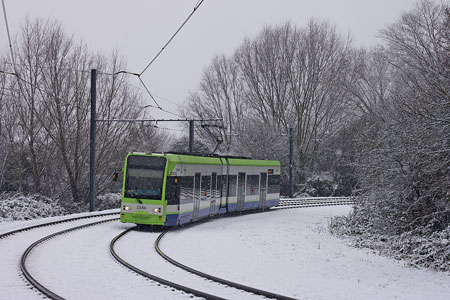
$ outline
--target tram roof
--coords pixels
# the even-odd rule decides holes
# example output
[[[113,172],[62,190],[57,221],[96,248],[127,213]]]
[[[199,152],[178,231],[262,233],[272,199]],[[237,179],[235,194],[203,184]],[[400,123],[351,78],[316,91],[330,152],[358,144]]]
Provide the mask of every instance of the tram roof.
[[[196,164],[219,165],[226,164],[227,159],[230,166],[260,166],[279,167],[281,162],[274,160],[257,160],[243,157],[229,156],[210,155],[206,156],[199,154],[192,155],[188,154],[180,153],[139,153],[135,152],[128,155],[156,156],[160,157],[164,157],[173,162],[188,164]]]

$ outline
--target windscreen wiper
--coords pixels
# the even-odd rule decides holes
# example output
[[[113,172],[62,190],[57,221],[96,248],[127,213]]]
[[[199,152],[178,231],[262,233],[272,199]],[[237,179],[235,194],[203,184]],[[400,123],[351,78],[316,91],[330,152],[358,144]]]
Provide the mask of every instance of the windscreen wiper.
[[[131,191],[130,196],[137,200],[140,204],[143,204],[142,200],[136,197],[137,196],[136,193],[132,192]]]

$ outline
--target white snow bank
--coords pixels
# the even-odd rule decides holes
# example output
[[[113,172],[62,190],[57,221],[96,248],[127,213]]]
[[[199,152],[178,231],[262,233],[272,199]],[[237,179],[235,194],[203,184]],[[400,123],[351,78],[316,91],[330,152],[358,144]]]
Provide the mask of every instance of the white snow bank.
[[[0,196],[0,222],[10,221],[27,220],[48,217],[66,215],[68,212],[56,201],[41,195],[36,195],[26,196],[19,194],[7,196],[4,194]]]
[[[38,194],[29,196],[25,196],[21,194],[2,193],[4,194],[0,194],[0,222],[6,222],[28,220],[66,215],[70,213],[89,210],[89,203],[81,204],[73,204],[73,208],[66,209],[60,204],[58,200],[52,199]],[[102,211],[112,209],[116,209],[120,207],[121,195],[119,194],[108,193],[97,197],[95,205],[97,211]]]
[[[161,248],[176,260],[204,272],[248,285],[301,299],[447,299],[450,292],[450,278],[448,274],[410,268],[398,261],[376,255],[372,251],[352,248],[345,241],[330,235],[327,225],[334,216],[346,214],[352,209],[347,206],[338,207],[322,207],[282,210],[265,213],[219,219],[192,227],[168,233],[161,243]]]

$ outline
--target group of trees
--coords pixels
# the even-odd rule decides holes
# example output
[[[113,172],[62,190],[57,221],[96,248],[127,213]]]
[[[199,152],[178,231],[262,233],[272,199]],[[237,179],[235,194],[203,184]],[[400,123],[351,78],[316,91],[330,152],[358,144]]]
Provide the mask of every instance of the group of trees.
[[[333,26],[326,22],[311,21],[301,29],[289,23],[279,26],[267,26],[258,36],[247,40],[230,56],[218,55],[204,72],[199,88],[189,96],[185,111],[186,116],[198,118],[221,118],[224,125],[214,133],[223,140],[219,151],[259,158],[280,159],[286,171],[288,164],[288,128],[295,128],[297,189],[308,179],[326,172],[334,178],[335,194],[349,194],[356,191],[372,196],[360,207],[377,227],[401,232],[425,224],[437,229],[445,228],[450,222],[450,127],[450,13],[448,5],[425,0],[417,4],[415,8],[401,16],[398,21],[379,32],[384,43],[371,49],[362,49],[354,46],[349,38],[338,34]],[[216,141],[200,130],[197,134],[212,147]]]
[[[348,37],[342,37],[330,23],[311,20],[304,29],[288,23],[280,26],[266,27],[258,37],[244,41],[231,57],[217,56],[205,71],[199,89],[191,94],[188,99],[185,113],[188,117],[203,118],[218,118],[223,120],[222,129],[216,132],[223,141],[220,150],[226,153],[236,153],[258,158],[282,160],[284,166],[288,166],[289,139],[287,135],[289,128],[295,128],[297,179],[303,180],[312,173],[322,169],[321,161],[327,141],[337,134],[340,127],[347,122],[346,118],[349,108],[350,93],[348,88],[356,79],[357,73],[352,58],[355,52]],[[209,136],[200,131],[199,135],[207,140]]]
[[[363,193],[372,196],[355,211],[355,222],[369,222],[372,228],[402,232],[420,225],[428,226],[433,230],[445,228],[450,222],[450,11],[448,5],[425,0],[380,32],[383,43],[371,49],[356,48],[349,37],[339,34],[330,23],[313,20],[300,28],[289,22],[279,26],[268,26],[256,37],[246,39],[231,56],[217,55],[205,70],[198,89],[189,95],[183,113],[187,118],[204,119],[221,119],[223,124],[199,128],[196,133],[197,143],[203,152],[214,149],[220,140],[219,152],[263,159],[279,159],[284,169],[283,187],[287,186],[289,127],[295,131],[295,173],[297,190],[301,192],[305,182],[312,182],[324,174],[332,180],[328,195],[349,195],[353,193]],[[136,119],[143,116],[138,92],[128,84],[124,75],[111,75],[126,67],[116,51],[108,57],[90,53],[85,44],[66,35],[59,23],[27,20],[13,45],[13,57],[5,52],[0,58],[0,189],[36,193],[64,200],[68,203],[84,203],[88,195],[90,72],[92,68],[98,69],[98,119]],[[109,188],[111,172],[122,167],[124,154],[131,150],[161,150],[162,142],[168,138],[151,127],[122,123],[98,123],[97,173],[100,192]],[[186,150],[187,140],[180,139],[174,146],[175,150]]]
[[[81,205],[88,200],[90,101],[90,69],[97,69],[97,119],[136,119],[143,116],[138,92],[128,84],[124,75],[112,75],[126,67],[118,52],[113,52],[109,57],[89,52],[85,44],[66,34],[58,22],[38,20],[34,21],[26,20],[13,45],[12,55],[6,52],[0,56],[0,139],[0,191],[19,191],[25,193],[37,193],[59,199],[68,206],[72,204]],[[150,127],[140,128],[135,124],[117,123],[97,123],[97,179],[99,192],[105,191],[111,183],[111,175],[113,171],[121,169],[126,152],[132,150],[140,150],[144,141],[153,141],[147,148],[152,151],[162,143],[162,135]]]
[[[360,97],[362,106],[368,102],[371,112],[363,116],[365,125],[358,136],[357,144],[358,148],[357,168],[359,181],[372,195],[372,199],[361,207],[376,230],[382,230],[394,233],[401,233],[425,226],[430,231],[441,230],[450,225],[450,64],[450,9],[448,5],[436,5],[424,0],[414,10],[405,14],[395,23],[383,30],[381,34],[386,43],[385,48],[374,53],[375,60],[368,65],[372,68],[365,71],[369,76],[364,82],[369,90],[375,92],[374,100],[370,100],[371,96]]]

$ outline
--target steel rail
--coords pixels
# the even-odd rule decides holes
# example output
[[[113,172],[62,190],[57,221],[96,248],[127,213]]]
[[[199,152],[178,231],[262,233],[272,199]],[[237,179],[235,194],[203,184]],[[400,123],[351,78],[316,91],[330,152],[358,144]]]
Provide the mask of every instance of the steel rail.
[[[357,198],[353,197],[331,197],[327,198],[323,197],[324,198],[308,198],[286,199],[281,199],[278,205],[274,207],[271,207],[271,210],[289,209],[296,208],[314,207],[323,206],[347,205],[354,205]]]
[[[55,221],[39,224],[22,228],[21,228],[14,230],[1,234],[0,235],[0,239],[3,239],[9,236],[26,231],[42,227],[44,227],[74,221],[84,219],[100,217],[112,215],[119,214],[119,212],[115,212],[113,213],[108,213],[78,217],[71,218]]]
[[[64,298],[58,295],[47,288],[38,281],[31,275],[26,266],[26,261],[30,253],[34,248],[43,243],[59,235],[65,234],[69,232],[104,223],[112,221],[119,220],[119,218],[114,218],[90,223],[74,227],[54,233],[50,235],[44,237],[35,242],[28,247],[23,254],[20,261],[20,267],[23,274],[28,281],[37,289],[46,296],[52,299],[58,300],[62,300],[66,298]]]
[[[354,200],[315,200],[306,200],[290,201],[286,201],[280,200],[279,206],[285,205],[289,205],[293,203],[295,204],[302,203],[341,203],[354,202]]]
[[[159,255],[169,262],[178,267],[184,270],[199,276],[216,282],[225,285],[238,289],[251,293],[273,299],[290,300],[294,300],[296,299],[266,291],[244,285],[224,279],[202,272],[189,267],[178,262],[171,258],[167,255],[160,249],[159,244],[162,238],[169,230],[169,228],[159,235],[155,242],[155,248]]]
[[[295,205],[300,205],[317,204],[325,204],[323,205],[330,204],[353,204],[356,202],[352,201],[298,201],[300,202],[279,203],[280,204],[276,206],[279,207],[281,207]]]
[[[305,204],[292,206],[278,207],[272,207],[271,210],[272,211],[287,209],[303,208],[316,207],[330,206],[347,205],[352,205],[349,203],[345,204],[345,203],[325,204],[320,204]]]
[[[139,274],[140,275],[162,284],[178,290],[180,290],[198,297],[201,297],[206,299],[217,300],[225,300],[223,298],[206,293],[184,286],[167,280],[148,273],[134,266],[127,262],[123,259],[115,252],[114,247],[115,243],[122,237],[130,231],[135,228],[129,228],[121,233],[112,240],[110,244],[110,251],[113,256],[116,260],[127,268]]]
[[[169,230],[165,230],[162,234],[160,234],[155,242],[155,248],[159,255],[160,255],[169,262],[189,272],[208,279],[209,280],[251,293],[269,298],[288,300],[296,299],[281,295],[243,285],[210,275],[191,268],[176,261],[164,254],[159,247],[159,243],[161,239]],[[207,299],[224,299],[219,297],[201,292],[169,281],[148,273],[130,264],[117,255],[117,254],[114,250],[114,244],[122,237],[135,228],[129,228],[117,236],[111,241],[110,248],[110,252],[117,261],[126,267],[145,277],[160,283],[185,292]],[[313,205],[307,205],[283,207],[272,207],[272,209],[285,209],[301,207],[309,207],[331,205],[328,203],[324,203],[323,201]],[[346,201],[350,203],[343,203],[342,201],[337,204],[331,204],[334,205],[353,204],[353,201]],[[228,216],[238,214],[246,213],[244,210],[243,212],[239,212],[228,214]]]
[[[307,197],[289,198],[281,198],[281,201],[305,201],[310,200],[319,201],[338,200],[354,200],[360,198],[361,196],[344,196],[340,197]]]

